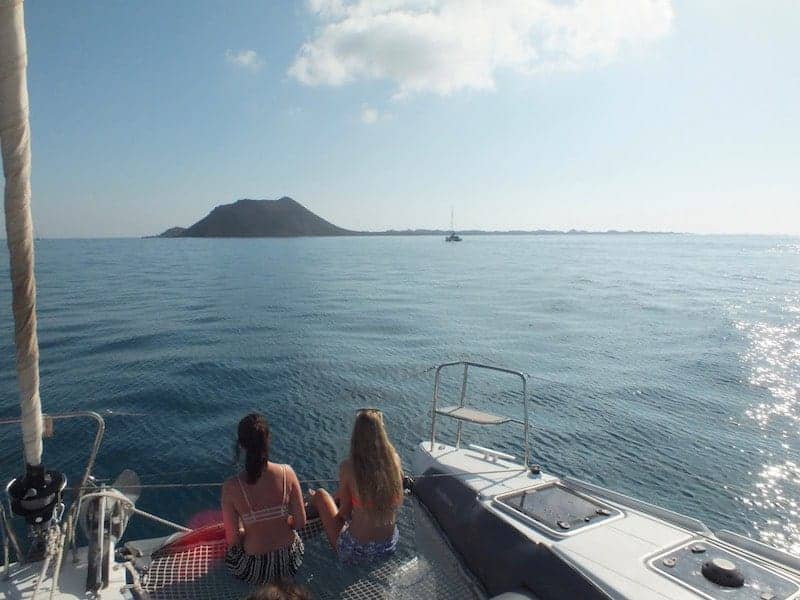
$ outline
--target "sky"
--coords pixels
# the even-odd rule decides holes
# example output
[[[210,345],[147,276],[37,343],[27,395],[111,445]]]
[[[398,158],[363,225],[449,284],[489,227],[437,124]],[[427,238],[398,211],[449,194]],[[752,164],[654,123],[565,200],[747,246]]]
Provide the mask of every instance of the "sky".
[[[289,196],[341,227],[368,230],[449,227],[451,206],[460,229],[625,229],[719,233],[800,234],[800,5],[794,0],[410,0],[208,1],[204,0],[72,2],[29,0],[26,5],[33,156],[33,209],[37,235],[44,237],[106,237],[147,235],[198,221],[215,206],[240,199]]]

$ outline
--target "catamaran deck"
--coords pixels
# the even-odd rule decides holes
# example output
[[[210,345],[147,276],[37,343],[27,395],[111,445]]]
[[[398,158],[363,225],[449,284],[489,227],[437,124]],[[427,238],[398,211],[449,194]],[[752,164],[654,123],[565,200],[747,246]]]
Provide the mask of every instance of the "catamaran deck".
[[[304,532],[306,552],[298,580],[310,590],[314,599],[377,599],[382,598],[448,600],[465,600],[486,598],[481,587],[464,568],[423,507],[414,498],[406,498],[398,523],[404,542],[396,555],[381,563],[343,568],[338,564],[325,537],[317,526]],[[223,562],[225,541],[201,543],[180,552],[148,560],[150,553],[163,544],[164,538],[132,541],[127,547],[137,549],[142,555],[139,566],[147,566],[140,580],[141,591],[133,591],[131,575],[122,563],[117,563],[112,571],[110,584],[99,597],[121,598],[147,598],[151,600],[239,600],[247,597],[253,588],[228,574]],[[85,549],[81,548],[78,563],[73,563],[71,557],[65,557],[58,590],[52,598],[59,600],[85,598],[86,566]],[[12,568],[10,581],[0,581],[0,597],[12,599],[32,598],[41,567],[41,562]],[[46,579],[41,584],[37,598],[50,598],[52,579]]]
[[[487,413],[466,406],[467,375],[470,368],[498,371],[520,378],[525,403],[525,376],[513,371],[464,362],[439,365],[434,386],[430,439],[416,446],[412,465],[416,476],[398,519],[402,542],[393,558],[376,565],[342,568],[314,520],[301,533],[306,541],[305,561],[297,578],[318,598],[420,598],[446,600],[494,597],[551,600],[578,598],[585,600],[800,600],[800,559],[731,532],[712,532],[702,522],[573,478],[550,475],[531,463],[527,403],[521,420]],[[87,598],[86,590],[100,589],[94,598],[177,599],[238,599],[247,597],[251,588],[229,575],[222,561],[225,549],[219,524],[171,538],[157,538],[131,542],[115,555],[117,531],[123,515],[143,517],[188,532],[185,527],[135,508],[140,488],[136,475],[125,470],[109,488],[88,481],[80,500],[99,507],[84,527],[95,550],[94,560],[87,560],[87,548],[78,549],[78,562],[72,562],[72,554],[50,553],[62,567],[57,591],[51,574],[39,581],[43,563],[12,565],[9,579],[0,582],[0,597],[20,598],[45,597],[57,600]],[[461,445],[464,423],[490,428],[510,422],[523,427],[522,460],[484,446]],[[439,371],[449,366],[464,369],[458,406],[438,407]],[[454,424],[455,446],[436,439],[437,416]],[[64,525],[51,525],[46,532],[67,531],[82,514],[75,502]],[[85,473],[90,473],[102,431],[102,417],[90,414],[100,425]],[[87,566],[93,565],[95,577],[87,577]]]
[[[414,462],[416,471],[429,474],[416,487],[420,500],[427,504],[472,571],[482,573],[489,596],[519,586],[552,598],[551,592],[561,589],[566,597],[651,599],[656,600],[743,599],[784,600],[800,598],[800,560],[729,532],[713,532],[699,521],[572,478],[560,478],[528,468],[482,447],[459,448],[441,443],[419,443]],[[719,586],[711,582],[706,574],[707,562],[727,563],[743,574],[743,584],[738,587]],[[503,553],[518,566],[500,576],[504,561],[495,557]],[[586,596],[569,589],[580,581]],[[441,476],[440,482],[430,486],[431,477]],[[554,567],[551,572],[542,565]]]

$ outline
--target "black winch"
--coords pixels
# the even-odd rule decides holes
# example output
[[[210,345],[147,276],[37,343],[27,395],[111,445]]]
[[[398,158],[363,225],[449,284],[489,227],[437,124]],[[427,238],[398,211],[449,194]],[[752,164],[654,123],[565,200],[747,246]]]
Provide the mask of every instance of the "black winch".
[[[25,475],[14,479],[9,484],[7,489],[11,500],[11,507],[14,514],[24,517],[29,525],[34,527],[47,526],[54,518],[58,521],[62,507],[62,495],[67,483],[66,477],[63,473],[53,470],[46,470],[43,465],[27,465]]]

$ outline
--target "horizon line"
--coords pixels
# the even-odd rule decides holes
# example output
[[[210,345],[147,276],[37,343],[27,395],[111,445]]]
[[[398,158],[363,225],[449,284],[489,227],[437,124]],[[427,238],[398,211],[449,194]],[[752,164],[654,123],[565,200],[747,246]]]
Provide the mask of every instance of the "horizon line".
[[[547,236],[570,235],[618,235],[689,236],[739,237],[777,237],[800,238],[800,233],[766,232],[711,232],[677,231],[621,230],[556,230],[540,229],[538,230],[458,230],[458,234],[472,236]],[[160,237],[160,235],[117,235],[57,236],[38,235],[34,241],[58,240],[97,240],[130,239],[280,239],[324,237],[328,238],[347,237],[431,237],[449,233],[449,230],[405,229],[401,230],[355,231],[346,234],[334,235],[280,236],[248,236],[192,237],[180,238]],[[6,237],[2,235],[2,240],[7,241]]]

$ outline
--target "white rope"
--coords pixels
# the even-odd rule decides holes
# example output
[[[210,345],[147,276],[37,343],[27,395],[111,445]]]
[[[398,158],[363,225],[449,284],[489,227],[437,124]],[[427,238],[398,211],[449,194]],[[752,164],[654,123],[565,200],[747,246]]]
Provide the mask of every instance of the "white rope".
[[[123,564],[131,577],[132,583],[130,587],[131,591],[134,592],[134,597],[142,597],[143,587],[142,589],[139,573],[133,564],[127,559]]]
[[[67,538],[68,538],[72,523],[72,515],[69,515],[63,528],[58,543],[56,560],[53,577],[53,582],[50,593],[50,600],[54,600],[59,586],[59,582],[64,553],[65,553]]]
[[[58,556],[58,546],[63,533],[60,527],[56,524],[51,524],[46,533],[46,553],[34,588],[33,597],[37,596],[42,584],[45,580],[53,558]],[[53,580],[53,587],[57,583]]]
[[[109,489],[86,494],[82,495],[79,500],[79,504],[94,498],[106,497],[120,502],[125,508],[135,514],[173,528],[182,532],[187,532],[192,530],[181,525],[136,508],[134,503],[127,497],[113,489]]]
[[[0,135],[5,183],[4,199],[6,228],[13,296],[12,304],[15,327],[16,365],[20,397],[25,462],[34,466],[40,464],[42,451],[42,422],[39,389],[38,342],[36,330],[36,289],[34,273],[33,232],[30,205],[31,194],[30,183],[30,142],[29,111],[26,72],[27,59],[23,4],[21,0],[0,0]]]
[[[133,513],[156,522],[173,528],[181,532],[187,532],[192,531],[191,529],[181,525],[142,510],[134,507],[132,509]]]

